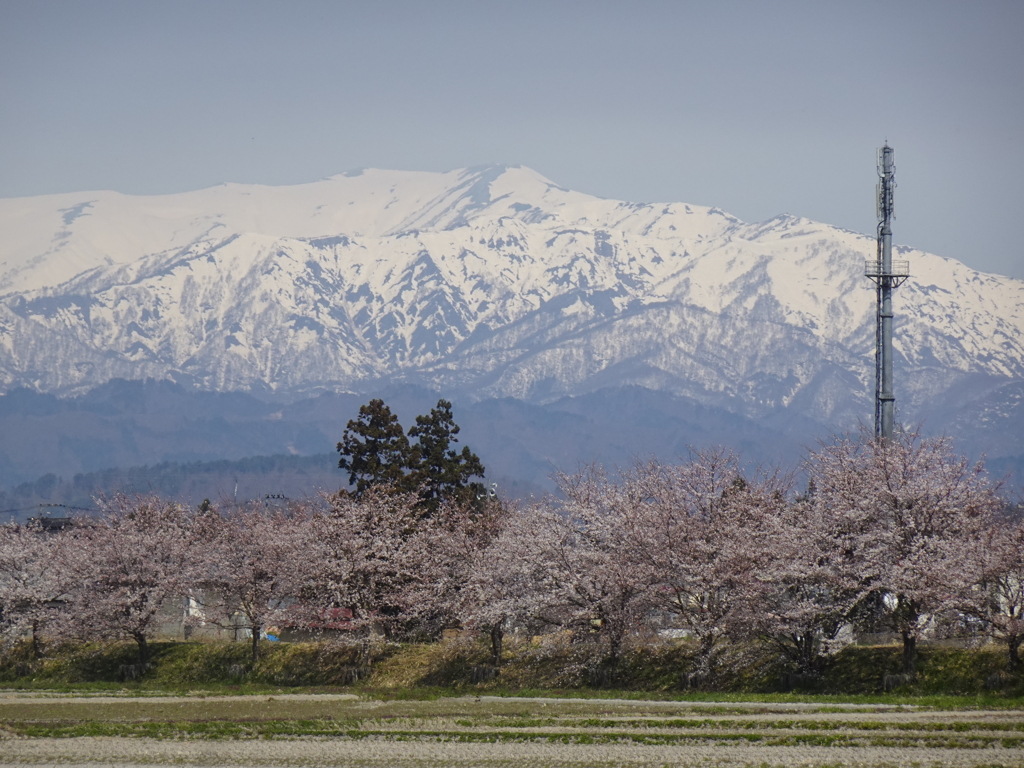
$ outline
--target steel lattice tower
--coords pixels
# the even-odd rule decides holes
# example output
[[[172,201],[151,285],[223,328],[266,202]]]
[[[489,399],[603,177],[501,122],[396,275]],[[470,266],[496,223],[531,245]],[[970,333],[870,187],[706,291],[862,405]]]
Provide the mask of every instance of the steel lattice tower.
[[[877,214],[878,218],[876,259],[866,263],[865,275],[875,281],[877,298],[876,339],[875,433],[877,438],[890,439],[894,430],[895,397],[893,393],[893,325],[892,292],[909,277],[909,261],[892,261],[891,230],[891,221],[894,215],[895,166],[893,149],[886,144],[878,153]]]

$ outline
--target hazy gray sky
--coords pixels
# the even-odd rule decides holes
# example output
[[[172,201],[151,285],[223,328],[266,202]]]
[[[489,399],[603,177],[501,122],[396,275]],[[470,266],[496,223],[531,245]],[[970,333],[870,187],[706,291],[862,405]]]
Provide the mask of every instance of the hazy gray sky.
[[[708,2],[557,2],[296,2],[61,2],[0,0],[0,197],[102,189],[148,194],[190,190],[225,182],[302,183],[360,166],[432,171],[492,163],[525,164],[566,187],[597,195],[636,201],[677,201],[717,206],[751,222],[788,212],[864,232],[874,232],[875,149],[887,139],[897,152],[896,241],[959,259],[974,267],[1024,278],[1024,3],[1019,0],[844,2]]]

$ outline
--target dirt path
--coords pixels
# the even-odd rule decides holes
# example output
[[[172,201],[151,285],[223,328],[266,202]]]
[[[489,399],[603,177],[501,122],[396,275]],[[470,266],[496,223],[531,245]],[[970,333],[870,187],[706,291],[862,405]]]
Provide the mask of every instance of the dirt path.
[[[592,745],[567,745],[516,743],[478,744],[304,739],[293,741],[189,742],[88,737],[69,739],[0,740],[3,766],[51,764],[90,766],[132,766],[168,764],[187,766],[342,766],[354,768],[440,768],[444,766],[540,768],[595,768],[606,766],[628,768],[675,766],[844,766],[897,768],[903,766],[1024,766],[1024,752],[986,750],[798,747],[763,747],[748,745],[653,746],[628,744]]]

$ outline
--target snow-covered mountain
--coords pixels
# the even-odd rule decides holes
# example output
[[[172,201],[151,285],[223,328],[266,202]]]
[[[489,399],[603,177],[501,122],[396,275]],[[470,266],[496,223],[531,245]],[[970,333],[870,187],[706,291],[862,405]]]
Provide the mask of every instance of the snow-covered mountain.
[[[466,398],[510,397],[537,403],[629,384],[659,390],[751,417],[779,419],[795,413],[835,427],[870,418],[873,388],[874,286],[862,273],[875,252],[875,238],[788,215],[749,225],[717,209],[681,204],[640,204],[600,199],[561,188],[527,168],[494,166],[433,174],[366,170],[293,187],[230,185],[170,196],[138,197],[102,192],[0,200],[0,387],[76,395],[114,378],[172,379],[204,390],[250,390],[297,394],[321,391],[368,391],[383,381],[417,383]],[[912,278],[896,292],[897,405],[905,422],[939,417],[949,424],[972,407],[998,431],[1004,423],[1024,423],[1024,281],[974,271],[950,259],[900,247],[898,257],[910,261]]]

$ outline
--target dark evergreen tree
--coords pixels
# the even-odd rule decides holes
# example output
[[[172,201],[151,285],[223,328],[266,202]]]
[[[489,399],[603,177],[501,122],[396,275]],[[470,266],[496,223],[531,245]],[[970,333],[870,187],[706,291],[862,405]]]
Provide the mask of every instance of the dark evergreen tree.
[[[423,506],[430,511],[435,511],[442,499],[449,498],[468,504],[485,493],[481,482],[469,482],[472,477],[484,478],[484,467],[479,458],[466,445],[459,452],[450,445],[459,441],[455,436],[461,431],[453,419],[451,402],[441,399],[427,416],[416,416],[416,425],[408,430],[409,437],[417,440],[414,452],[416,461],[411,477],[413,485],[418,488]]]
[[[355,495],[360,495],[372,486],[389,484],[399,491],[419,493],[421,505],[429,514],[437,509],[443,499],[450,499],[469,505],[486,494],[481,481],[473,482],[472,478],[484,478],[484,468],[479,458],[466,446],[459,451],[453,447],[460,429],[453,419],[451,402],[441,399],[428,415],[416,416],[416,425],[410,428],[406,437],[397,418],[382,400],[375,399],[360,408],[359,417],[349,421],[337,448],[340,454],[339,467],[349,472],[349,484],[355,486]]]
[[[397,418],[382,400],[375,399],[360,407],[358,418],[348,422],[341,441],[336,446],[340,454],[339,467],[349,472],[349,484],[355,486],[355,494],[360,495],[370,487],[382,484],[391,484],[400,489],[415,488],[415,483],[411,486],[411,472],[419,462],[416,452],[410,445]]]

